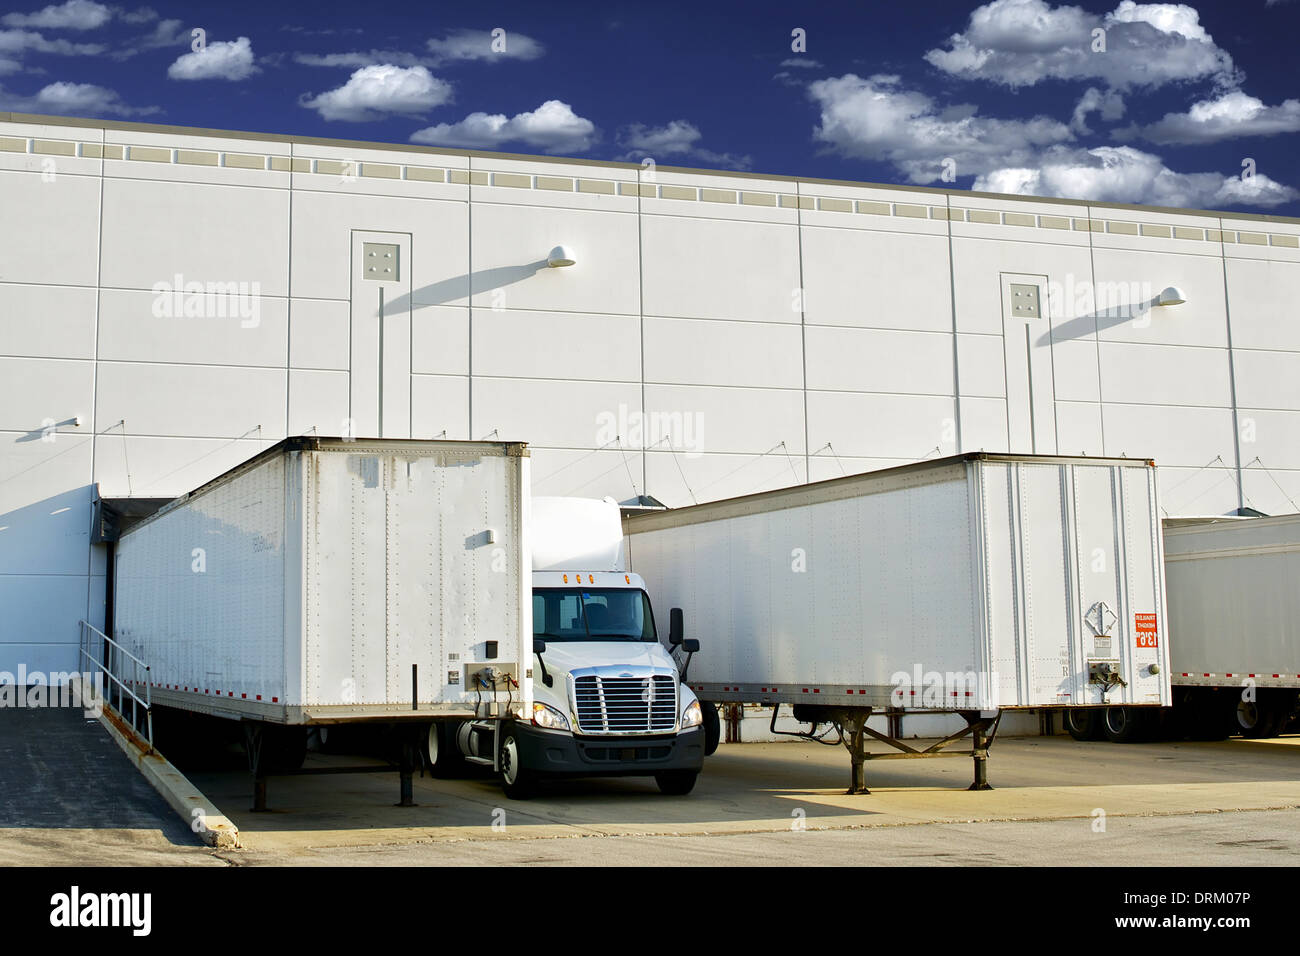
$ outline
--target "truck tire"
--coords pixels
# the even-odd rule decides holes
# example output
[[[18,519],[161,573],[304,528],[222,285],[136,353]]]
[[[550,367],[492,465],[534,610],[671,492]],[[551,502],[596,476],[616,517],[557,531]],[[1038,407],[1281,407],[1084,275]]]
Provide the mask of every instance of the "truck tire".
[[[712,756],[716,751],[720,742],[720,717],[716,706],[713,702],[700,701],[703,719],[702,723],[705,740],[705,756]]]
[[[1092,741],[1099,740],[1103,732],[1103,727],[1097,710],[1089,708],[1068,707],[1063,710],[1062,722],[1065,728],[1072,738],[1078,741]]]
[[[655,774],[655,780],[661,792],[666,795],[680,796],[688,794],[694,789],[698,776],[698,771],[680,770],[674,770]]]
[[[1298,698],[1297,691],[1293,689],[1282,689],[1275,692],[1276,720],[1273,736],[1279,736],[1287,732],[1297,714]]]
[[[1273,730],[1276,720],[1273,709],[1262,693],[1258,693],[1255,701],[1245,701],[1238,695],[1235,699],[1230,713],[1229,726],[1230,734],[1239,734],[1244,738],[1255,739],[1273,736]]]
[[[516,736],[512,730],[507,730],[504,734],[501,745],[500,761],[500,783],[507,798],[518,800],[529,799],[536,791],[536,777],[535,772],[520,765],[519,752]]]
[[[456,741],[456,721],[435,721],[428,725],[427,732],[422,738],[424,745],[422,749],[430,773],[434,778],[447,779],[454,778],[463,774],[467,765]]]
[[[1271,738],[1281,735],[1290,721],[1295,705],[1295,691],[1269,688],[1260,691],[1258,697],[1258,706],[1262,715],[1262,724],[1258,736]]]
[[[1118,706],[1104,708],[1100,716],[1105,739],[1113,743],[1130,743],[1138,741],[1142,738],[1145,723],[1144,714],[1134,708]]]

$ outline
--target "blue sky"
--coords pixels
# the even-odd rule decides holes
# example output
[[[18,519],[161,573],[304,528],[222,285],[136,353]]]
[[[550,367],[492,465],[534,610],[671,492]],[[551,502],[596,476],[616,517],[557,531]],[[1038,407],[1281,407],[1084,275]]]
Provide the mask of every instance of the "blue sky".
[[[472,5],[319,3],[303,13],[270,5],[151,2],[148,6],[71,0],[4,7],[0,17],[0,109],[206,127],[638,161],[649,155],[655,163],[1300,216],[1300,93],[1292,46],[1300,21],[1300,0],[1248,0],[1217,4],[1053,3],[1047,0],[834,4],[810,8],[789,4],[490,4]]]

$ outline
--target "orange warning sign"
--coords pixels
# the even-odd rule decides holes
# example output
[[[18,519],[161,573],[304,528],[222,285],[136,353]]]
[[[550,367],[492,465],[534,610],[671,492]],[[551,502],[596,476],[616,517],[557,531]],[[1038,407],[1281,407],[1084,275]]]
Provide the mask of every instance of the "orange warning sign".
[[[1136,644],[1137,648],[1158,648],[1157,617],[1156,613],[1135,613]]]

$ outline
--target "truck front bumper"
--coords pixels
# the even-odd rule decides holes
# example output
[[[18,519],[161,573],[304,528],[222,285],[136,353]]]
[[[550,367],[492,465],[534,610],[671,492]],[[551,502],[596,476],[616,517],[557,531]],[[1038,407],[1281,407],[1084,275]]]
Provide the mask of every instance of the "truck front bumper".
[[[704,733],[698,726],[673,735],[620,736],[609,737],[577,736],[566,732],[541,729],[529,724],[518,723],[515,728],[520,760],[524,767],[545,775],[596,776],[620,776],[651,775],[672,770],[702,770],[704,757]]]

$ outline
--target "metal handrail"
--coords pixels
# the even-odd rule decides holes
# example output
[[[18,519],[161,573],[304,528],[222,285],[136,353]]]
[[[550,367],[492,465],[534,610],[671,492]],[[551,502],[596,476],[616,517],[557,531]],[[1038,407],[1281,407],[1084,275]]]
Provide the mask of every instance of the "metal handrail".
[[[107,635],[82,619],[79,623],[81,631],[80,653],[83,660],[104,674],[110,683],[106,700],[125,720],[126,716],[126,698],[130,699],[131,712],[130,723],[137,732],[142,732],[149,745],[149,752],[153,752],[153,737],[150,666]],[[102,641],[98,657],[91,654],[92,633]],[[127,665],[132,669],[129,682],[124,678]],[[142,731],[140,725],[140,708],[143,708],[144,726]],[[114,671],[120,664],[124,675],[120,678]],[[136,691],[143,687],[144,698]],[[113,704],[114,695],[118,701]]]

